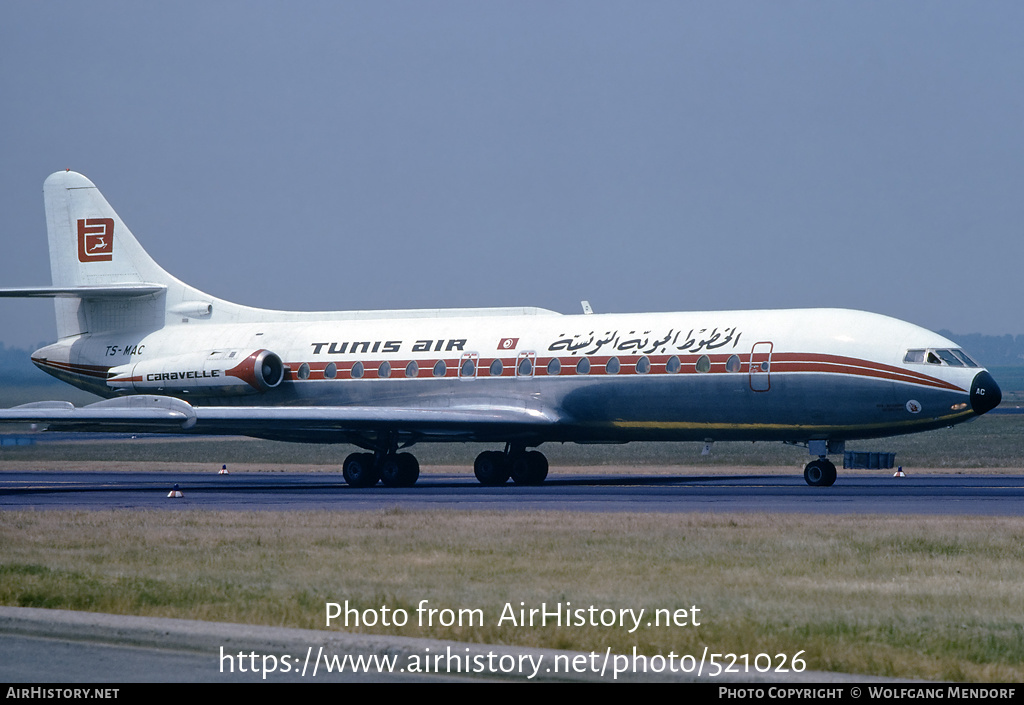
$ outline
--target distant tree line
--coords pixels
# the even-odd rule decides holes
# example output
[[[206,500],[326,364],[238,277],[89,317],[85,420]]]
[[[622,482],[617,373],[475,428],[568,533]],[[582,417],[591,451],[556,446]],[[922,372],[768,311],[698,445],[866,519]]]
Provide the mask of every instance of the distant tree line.
[[[0,342],[0,384],[45,384],[48,380],[60,384],[58,380],[38,369],[31,361],[31,354],[35,348],[31,349],[24,349],[9,347]],[[36,347],[42,347],[43,343]]]
[[[1008,334],[1003,336],[994,336],[978,334],[958,334],[945,330],[939,330],[939,334],[954,341],[964,349],[968,354],[980,364],[987,367],[1010,366],[1017,366],[1024,365],[1024,335],[1013,336]]]

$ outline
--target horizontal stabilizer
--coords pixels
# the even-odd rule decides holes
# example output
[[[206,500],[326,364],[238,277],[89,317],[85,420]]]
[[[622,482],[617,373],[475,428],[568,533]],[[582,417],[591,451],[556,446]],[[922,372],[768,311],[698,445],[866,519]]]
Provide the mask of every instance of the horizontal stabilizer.
[[[0,297],[25,298],[71,298],[88,299],[127,298],[148,296],[158,294],[164,291],[167,287],[160,284],[134,283],[108,286],[99,285],[87,286],[55,287],[56,286],[40,287],[0,288]]]

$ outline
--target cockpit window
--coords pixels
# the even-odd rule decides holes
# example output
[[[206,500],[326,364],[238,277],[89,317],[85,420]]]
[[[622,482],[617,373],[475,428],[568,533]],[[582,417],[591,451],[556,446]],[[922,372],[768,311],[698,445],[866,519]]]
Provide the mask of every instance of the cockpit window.
[[[980,366],[963,351],[959,349],[954,349],[950,351],[950,352],[964,363],[965,366],[975,368]]]
[[[960,349],[909,349],[904,358],[904,363],[943,365],[957,367],[980,367],[976,362]]]

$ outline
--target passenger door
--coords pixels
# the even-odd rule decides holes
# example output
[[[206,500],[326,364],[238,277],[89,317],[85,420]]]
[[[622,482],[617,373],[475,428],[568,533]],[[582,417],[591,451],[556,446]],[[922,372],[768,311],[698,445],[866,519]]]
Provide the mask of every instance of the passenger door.
[[[770,373],[773,344],[769,342],[759,342],[754,344],[751,351],[749,369],[749,384],[752,391],[759,392],[765,392],[770,390]]]

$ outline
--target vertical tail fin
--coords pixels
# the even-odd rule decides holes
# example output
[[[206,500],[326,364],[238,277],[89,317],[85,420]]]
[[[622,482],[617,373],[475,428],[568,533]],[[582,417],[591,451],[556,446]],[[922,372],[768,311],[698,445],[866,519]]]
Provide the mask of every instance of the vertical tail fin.
[[[87,333],[158,330],[164,326],[186,323],[230,323],[303,318],[300,314],[251,308],[213,297],[185,284],[168,273],[152,259],[92,182],[79,173],[67,171],[53,174],[43,184],[52,280],[51,287],[0,288],[0,297],[51,297],[55,299],[58,335],[62,339]]]
[[[164,325],[167,302],[178,302],[205,296],[167,273],[148,255],[125,224],[91,181],[79,173],[66,171],[53,174],[44,182],[44,196],[53,287],[113,287],[136,284],[154,284],[163,287],[160,293],[133,297],[119,296],[55,298],[58,334],[62,338],[84,333],[108,330],[155,329]]]
[[[82,286],[148,282],[163,284],[180,283],[163,270],[143,249],[127,227],[91,181],[81,174],[67,171],[54,173],[44,182],[44,198],[48,231],[51,270],[54,286]]]

